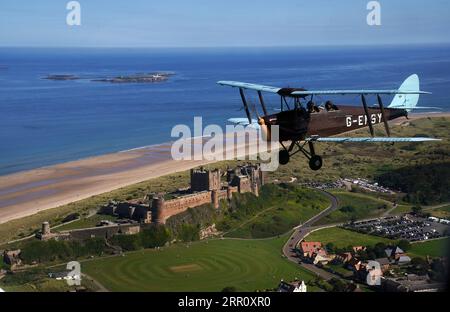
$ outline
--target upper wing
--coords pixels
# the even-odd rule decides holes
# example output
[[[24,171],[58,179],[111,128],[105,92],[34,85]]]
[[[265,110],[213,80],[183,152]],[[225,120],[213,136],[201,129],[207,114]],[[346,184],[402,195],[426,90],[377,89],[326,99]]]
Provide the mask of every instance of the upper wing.
[[[432,93],[423,91],[393,90],[367,90],[361,89],[363,90],[316,90],[308,91],[310,90],[302,91],[295,91],[290,94],[293,95],[304,96],[311,95],[350,95],[373,94],[386,95],[409,94],[430,94]]]
[[[276,87],[250,83],[233,81],[218,81],[217,83],[221,85],[253,90],[266,92],[279,94],[283,96],[292,96],[305,97],[311,95],[348,95],[375,94],[382,95],[415,94],[432,94],[429,92],[414,90],[347,90],[308,90],[296,88],[282,88]]]
[[[311,137],[306,140],[309,141],[324,142],[337,143],[372,143],[403,142],[420,142],[437,141],[441,141],[441,139],[437,139],[424,137]]]
[[[249,89],[259,91],[274,93],[278,93],[282,88],[279,88],[275,87],[249,83],[232,81],[218,81],[217,83],[221,85],[235,87],[246,89]]]

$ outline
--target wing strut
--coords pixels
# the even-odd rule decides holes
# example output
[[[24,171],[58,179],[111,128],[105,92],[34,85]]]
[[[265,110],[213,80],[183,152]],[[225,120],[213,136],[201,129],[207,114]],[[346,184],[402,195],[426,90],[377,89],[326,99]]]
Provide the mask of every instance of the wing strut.
[[[390,130],[387,119],[386,120],[384,106],[381,99],[380,95],[377,95],[378,102],[381,112],[385,128],[386,132],[389,138],[391,136],[390,134]]]
[[[259,97],[260,103],[262,107],[265,117],[266,116],[268,115],[262,94],[262,93],[259,89],[257,92]]]
[[[252,120],[248,106],[244,93],[243,89],[241,88],[239,88],[240,94],[245,110],[249,123],[250,125],[252,122]]]
[[[374,137],[374,131],[371,118],[370,117],[366,101],[365,95],[363,94],[362,93],[361,97],[364,109],[366,116],[370,131],[372,137]]]

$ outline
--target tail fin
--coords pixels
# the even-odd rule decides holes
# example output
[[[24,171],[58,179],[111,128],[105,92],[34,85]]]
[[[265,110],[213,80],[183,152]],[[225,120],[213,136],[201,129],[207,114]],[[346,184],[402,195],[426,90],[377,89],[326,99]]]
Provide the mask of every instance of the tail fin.
[[[391,108],[398,108],[405,109],[409,112],[413,110],[417,106],[419,99],[419,94],[397,94],[394,98],[391,103],[388,107]],[[419,78],[417,74],[413,74],[406,79],[400,87],[399,90],[404,91],[420,91],[420,83]]]

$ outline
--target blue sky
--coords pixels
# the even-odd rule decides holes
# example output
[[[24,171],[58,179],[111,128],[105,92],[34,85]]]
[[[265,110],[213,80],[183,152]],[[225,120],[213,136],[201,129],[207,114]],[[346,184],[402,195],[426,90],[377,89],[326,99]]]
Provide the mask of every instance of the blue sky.
[[[381,26],[368,26],[366,22],[368,0],[279,0],[275,1],[253,0],[135,0],[127,1],[105,0],[80,0],[82,25],[69,27],[66,23],[66,0],[0,0],[0,46],[124,47],[184,47],[227,46],[295,46],[328,45],[402,44],[415,43],[450,43],[448,31],[450,27],[450,1],[444,0],[381,0]]]

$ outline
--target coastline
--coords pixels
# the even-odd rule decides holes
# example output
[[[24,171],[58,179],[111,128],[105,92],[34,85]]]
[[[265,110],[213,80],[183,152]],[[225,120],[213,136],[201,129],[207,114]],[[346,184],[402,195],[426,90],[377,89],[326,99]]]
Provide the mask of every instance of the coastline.
[[[114,153],[91,157],[11,174],[0,176],[0,224],[16,219],[32,215],[44,210],[54,208],[124,187],[166,175],[187,170],[199,166],[217,162],[217,160],[173,160],[170,153],[171,143],[164,143],[155,145],[140,147]],[[245,151],[240,145],[233,151],[238,155]],[[230,148],[225,145],[224,150],[219,150],[215,153],[226,153]],[[255,146],[249,144],[246,148]],[[225,143],[228,137],[224,136]]]
[[[96,195],[169,174],[187,170],[198,166],[218,162],[214,160],[199,160],[177,161],[172,159],[170,153],[171,143],[162,143],[162,144],[139,147],[124,151],[72,161],[64,163],[1,176],[0,177],[0,224],[16,219],[34,214],[44,210],[54,208]],[[450,117],[450,113],[420,113],[411,115],[409,120],[431,117]],[[392,124],[398,124],[407,120],[403,119],[394,121]]]

